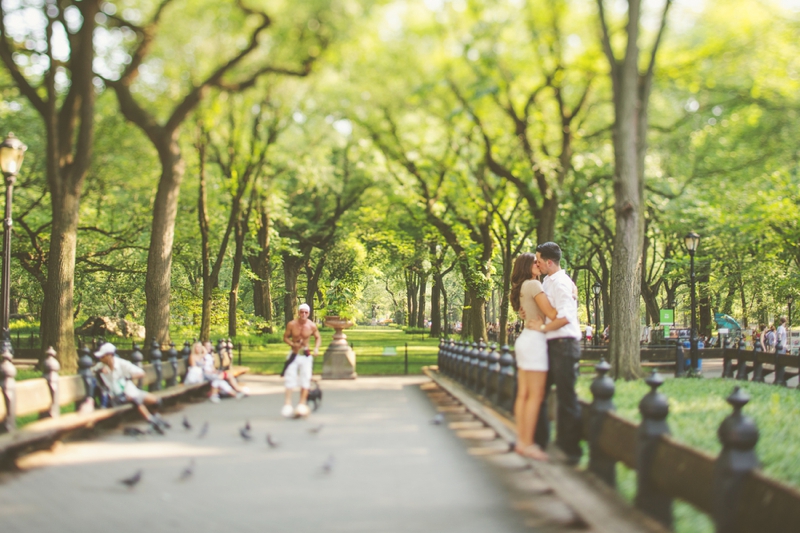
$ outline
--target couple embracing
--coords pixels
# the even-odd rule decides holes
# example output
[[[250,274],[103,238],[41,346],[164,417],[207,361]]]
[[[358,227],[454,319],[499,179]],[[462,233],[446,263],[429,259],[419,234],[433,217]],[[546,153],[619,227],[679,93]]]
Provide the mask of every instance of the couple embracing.
[[[515,347],[518,381],[516,402],[514,407],[518,434],[515,452],[526,457],[546,461],[548,457],[544,451],[550,439],[550,429],[547,417],[547,393],[555,383],[557,398],[557,425],[556,444],[566,455],[568,464],[577,464],[580,459],[581,412],[575,389],[580,356],[577,287],[560,266],[562,251],[556,243],[548,242],[537,246],[535,254],[525,253],[516,258],[512,274],[511,304],[525,321],[525,327],[516,342]],[[538,281],[542,275],[546,276],[543,282]]]

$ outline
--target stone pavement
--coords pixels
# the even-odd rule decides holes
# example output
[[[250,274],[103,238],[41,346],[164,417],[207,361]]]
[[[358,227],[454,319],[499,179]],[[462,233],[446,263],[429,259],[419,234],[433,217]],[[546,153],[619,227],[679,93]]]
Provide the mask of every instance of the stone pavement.
[[[239,400],[185,404],[164,415],[174,426],[165,436],[125,437],[120,428],[101,432],[95,440],[66,442],[49,451],[36,453],[19,460],[22,472],[0,474],[0,521],[2,532],[149,532],[190,530],[194,531],[391,532],[444,531],[448,532],[529,531],[522,514],[511,511],[511,498],[491,465],[468,455],[468,441],[462,441],[444,425],[429,424],[436,411],[419,386],[427,377],[360,378],[355,381],[322,381],[324,396],[321,408],[307,420],[285,420],[278,415],[283,400],[279,378],[246,375],[251,397]],[[117,482],[139,469],[143,470],[142,481],[132,490]],[[186,482],[177,479],[192,457],[196,473]],[[254,439],[247,443],[237,433],[249,419]],[[281,446],[271,450],[264,441],[268,431]],[[208,420],[209,435],[198,440],[198,428]],[[185,413],[195,427],[187,432],[180,423]],[[328,474],[321,467],[332,456],[334,465]],[[319,434],[310,434],[309,429],[324,424]]]

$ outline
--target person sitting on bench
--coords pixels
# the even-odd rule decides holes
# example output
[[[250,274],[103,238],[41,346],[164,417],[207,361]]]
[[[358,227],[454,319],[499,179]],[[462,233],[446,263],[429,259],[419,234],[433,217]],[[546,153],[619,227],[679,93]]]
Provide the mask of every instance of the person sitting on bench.
[[[161,400],[154,395],[140,389],[133,383],[132,379],[139,379],[145,377],[145,371],[134,364],[121,358],[116,355],[116,347],[110,343],[105,343],[93,354],[100,362],[92,368],[98,379],[100,385],[107,393],[112,406],[128,403],[133,403],[143,418],[150,423],[157,432],[163,433],[163,429],[166,425],[158,415],[151,414],[146,405],[157,407],[161,405]]]

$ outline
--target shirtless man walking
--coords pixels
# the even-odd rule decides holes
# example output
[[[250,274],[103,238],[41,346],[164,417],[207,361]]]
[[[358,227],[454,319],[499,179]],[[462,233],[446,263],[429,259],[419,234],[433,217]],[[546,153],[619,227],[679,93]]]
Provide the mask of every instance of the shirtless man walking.
[[[313,369],[313,357],[318,355],[321,342],[321,337],[316,324],[309,320],[310,307],[304,302],[298,308],[298,317],[287,324],[283,339],[292,349],[286,359],[282,374],[285,378],[285,403],[281,411],[282,416],[286,417],[299,416],[307,416],[310,412],[307,401]],[[300,400],[295,410],[292,406],[292,391],[299,386],[301,389]],[[314,351],[312,355],[309,346],[309,340],[312,335],[316,338]]]

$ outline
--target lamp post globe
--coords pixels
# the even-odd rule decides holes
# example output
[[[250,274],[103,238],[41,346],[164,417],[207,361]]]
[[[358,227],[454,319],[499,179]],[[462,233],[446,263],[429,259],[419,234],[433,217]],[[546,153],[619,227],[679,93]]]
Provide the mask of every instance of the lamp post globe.
[[[602,290],[602,286],[598,281],[592,286],[592,290],[594,294],[595,318],[595,330],[593,338],[593,345],[599,345],[600,332],[599,327],[599,297]]]
[[[691,303],[691,332],[690,343],[691,369],[690,374],[697,375],[699,371],[699,364],[697,342],[697,320],[696,297],[696,279],[694,265],[694,257],[699,245],[700,235],[694,232],[690,232],[684,238],[684,242],[690,257],[690,281]]]
[[[13,187],[22,164],[27,146],[15,137],[13,133],[9,133],[0,146],[0,169],[4,175],[6,187],[6,195],[4,227],[2,282],[2,342],[10,348],[9,316],[10,312],[10,256],[11,252],[10,243],[12,220],[11,214],[13,197]]]

